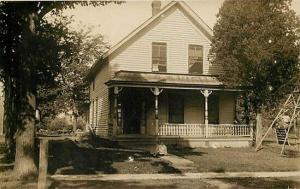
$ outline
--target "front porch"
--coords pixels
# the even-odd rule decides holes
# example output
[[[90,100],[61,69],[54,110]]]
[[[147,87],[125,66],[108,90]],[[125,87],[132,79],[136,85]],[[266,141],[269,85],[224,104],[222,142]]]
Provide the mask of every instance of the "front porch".
[[[200,147],[250,147],[252,140],[253,128],[248,125],[224,124],[209,124],[208,129],[208,136],[205,136],[206,132],[205,131],[206,129],[205,124],[174,124],[166,123],[159,126],[158,136],[153,135],[133,134],[124,134],[113,137],[113,140],[124,146],[145,147],[156,143],[157,141],[166,145],[173,145],[183,147],[193,147],[191,148]]]
[[[122,143],[150,144],[156,142],[162,142],[166,144],[178,144],[191,147],[224,147],[228,146],[241,147],[249,146],[252,134],[252,129],[249,125],[241,124],[235,124],[236,101],[238,94],[238,90],[230,90],[222,88],[222,84],[211,76],[200,76],[182,75],[143,73],[119,72],[115,78],[107,83],[110,89],[110,94],[112,133],[112,138]],[[164,82],[160,79],[164,76]],[[160,80],[155,82],[156,77]]]

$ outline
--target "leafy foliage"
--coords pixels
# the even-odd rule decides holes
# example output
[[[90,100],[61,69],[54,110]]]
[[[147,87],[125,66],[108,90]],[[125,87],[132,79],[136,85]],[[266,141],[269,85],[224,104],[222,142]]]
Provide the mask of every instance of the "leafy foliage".
[[[35,112],[37,87],[42,86],[47,86],[55,84],[55,79],[59,73],[62,66],[61,60],[66,56],[67,58],[72,52],[63,46],[69,44],[65,43],[57,43],[62,36],[68,32],[67,28],[60,24],[54,25],[48,22],[44,19],[46,14],[58,15],[62,9],[69,8],[74,8],[75,4],[84,6],[91,5],[96,6],[105,5],[113,1],[88,2],[56,1],[52,2],[48,1],[16,2],[1,2],[0,4],[0,79],[4,82],[5,98],[5,120],[8,151],[12,156],[16,149],[16,155],[14,167],[16,171],[16,175],[21,177],[36,174],[36,168],[33,159],[35,151],[34,148]],[[114,1],[116,3],[123,3],[119,1]],[[22,160],[26,160],[25,165]]]
[[[290,9],[290,0],[254,0],[250,1],[244,0],[226,0],[223,4],[217,16],[217,22],[214,28],[214,37],[211,51],[215,56],[213,63],[221,65],[224,71],[221,75],[221,79],[230,87],[243,87],[246,91],[246,95],[248,100],[247,105],[252,107],[255,112],[274,107],[284,95],[290,92],[298,82],[299,74],[299,65],[298,61],[300,40],[300,23],[294,11]]]
[[[108,45],[105,43],[102,35],[91,35],[92,28],[83,27],[80,31],[73,31],[69,30],[68,33],[65,33],[63,38],[60,38],[59,44],[66,44],[66,49],[71,53],[65,54],[64,50],[59,54],[64,54],[60,61],[61,65],[59,72],[54,78],[55,84],[53,85],[42,86],[38,88],[39,104],[39,108],[42,114],[42,118],[53,117],[60,113],[70,111],[80,115],[85,113],[88,103],[88,83],[85,78],[90,67],[97,59],[100,59],[104,52],[108,49]],[[70,18],[64,17],[58,17],[59,23],[66,26],[73,21]]]

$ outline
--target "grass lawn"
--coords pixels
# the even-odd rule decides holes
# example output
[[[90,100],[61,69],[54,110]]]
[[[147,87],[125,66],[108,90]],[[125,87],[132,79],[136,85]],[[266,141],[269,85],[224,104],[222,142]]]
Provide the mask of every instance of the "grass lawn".
[[[267,147],[265,144],[263,149],[257,152],[256,153],[254,148],[219,148],[213,149],[213,148],[179,149],[169,149],[170,153],[180,156],[193,161],[198,172],[225,172],[260,171],[300,171],[300,156],[295,156],[285,157],[280,155],[281,146],[269,144]]]
[[[95,145],[91,146],[90,143],[84,142],[79,142],[79,143],[69,140],[65,140],[63,141],[51,141],[49,145],[49,163],[48,170],[49,174],[65,174],[69,175],[80,174],[99,174],[103,173],[108,174],[123,174],[130,173],[128,174],[150,173],[178,173],[180,171],[172,167],[169,162],[159,158],[152,157],[149,153],[136,151],[137,152],[112,150],[103,147],[108,147],[119,148],[118,146],[100,141]],[[134,158],[134,161],[127,161],[130,156]]]

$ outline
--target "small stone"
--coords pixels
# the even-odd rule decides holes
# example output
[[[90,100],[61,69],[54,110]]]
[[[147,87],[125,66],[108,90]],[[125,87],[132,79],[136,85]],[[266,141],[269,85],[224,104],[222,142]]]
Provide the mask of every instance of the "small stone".
[[[129,162],[133,162],[134,160],[135,159],[131,156],[129,156],[128,159]]]

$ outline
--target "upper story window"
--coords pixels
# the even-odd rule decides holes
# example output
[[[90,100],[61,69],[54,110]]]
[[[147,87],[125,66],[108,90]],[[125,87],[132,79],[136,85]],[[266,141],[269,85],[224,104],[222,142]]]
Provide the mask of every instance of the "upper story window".
[[[203,72],[203,46],[199,45],[189,45],[188,56],[189,56],[188,63],[189,69],[189,73],[196,74],[202,74]]]
[[[165,43],[159,43],[155,42],[153,43],[152,44],[152,71],[155,72],[166,72],[167,70],[167,44]]]

